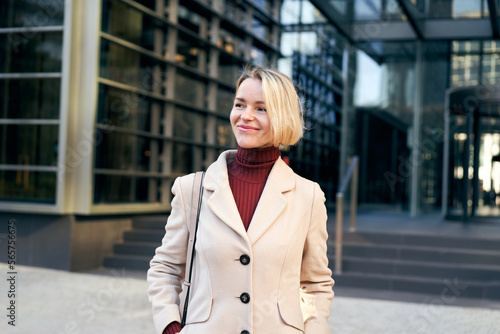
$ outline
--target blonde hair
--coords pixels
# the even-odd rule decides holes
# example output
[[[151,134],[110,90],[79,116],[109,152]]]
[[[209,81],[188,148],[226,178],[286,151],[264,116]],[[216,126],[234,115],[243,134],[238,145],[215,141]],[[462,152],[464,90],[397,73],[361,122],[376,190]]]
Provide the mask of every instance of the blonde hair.
[[[304,125],[302,104],[292,81],[289,77],[282,73],[275,70],[254,65],[248,65],[243,68],[243,71],[236,83],[236,89],[237,91],[243,81],[247,79],[261,79],[262,85],[263,97],[270,123],[273,136],[273,145],[277,148],[280,144],[285,145],[294,145],[302,138]]]

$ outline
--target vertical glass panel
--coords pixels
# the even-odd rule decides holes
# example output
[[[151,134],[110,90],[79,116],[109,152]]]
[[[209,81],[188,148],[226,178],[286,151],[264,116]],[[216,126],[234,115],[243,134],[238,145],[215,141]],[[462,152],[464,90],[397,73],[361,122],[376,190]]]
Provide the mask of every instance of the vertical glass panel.
[[[273,0],[253,0],[254,4],[263,10],[269,13],[273,12],[272,11],[273,5]]]
[[[114,127],[120,127],[129,129],[149,132],[151,128],[151,113],[152,103],[150,99],[132,92],[126,91],[100,84],[99,89],[99,98],[97,123],[108,126],[110,129]]]
[[[102,175],[95,175],[94,198],[94,203],[98,204],[103,203],[116,203],[139,202],[154,202],[159,200],[156,198],[149,198],[149,188],[153,179],[140,177],[128,176]]]
[[[481,1],[461,0],[453,0],[453,18],[481,18]]]
[[[480,50],[480,41],[453,41],[452,44],[452,49],[453,53],[470,53],[479,52]]]
[[[296,24],[300,23],[301,13],[301,5],[302,1],[294,0],[285,0],[282,5],[281,8],[281,23],[286,25],[291,24]]]
[[[132,0],[152,10],[156,10],[156,0]],[[165,0],[164,3],[165,6],[168,6],[168,0]]]
[[[206,57],[201,57],[202,54],[206,55],[207,51],[202,47],[199,46],[199,42],[195,39],[190,36],[180,32],[179,35],[177,47],[177,53],[175,57],[175,60],[178,64],[196,69],[205,67],[207,62]],[[201,63],[203,60],[205,64]]]
[[[200,33],[202,17],[197,13],[181,5],[179,5],[178,16],[178,21],[180,25],[184,27],[197,34],[199,34]]]
[[[202,82],[195,79],[195,78],[184,75],[178,72],[176,75],[175,94],[176,99],[190,104],[197,107],[202,108],[205,106],[205,84]]]
[[[217,42],[217,46],[223,49],[227,52],[235,55],[236,56],[241,56],[245,48],[245,44],[244,40],[225,29],[221,28],[219,34],[219,38]]]
[[[33,119],[56,119],[59,117],[60,97],[60,79],[23,79],[19,80],[0,80],[0,95],[0,118],[16,118],[20,119],[24,118]]]
[[[183,174],[188,172],[194,170],[194,164],[193,166],[194,159],[193,155],[194,153],[192,145],[183,144],[179,143],[173,143],[173,152],[172,157],[182,157],[182,159],[172,159],[172,173],[181,173]]]
[[[109,41],[103,38],[101,44],[101,49],[100,76],[104,78],[127,84],[146,91],[161,91],[165,77],[165,64],[158,60]]]
[[[238,76],[238,72],[240,67],[238,62],[234,58],[226,56],[222,53],[219,58],[218,76],[219,80],[220,80],[230,85],[234,85],[236,81]]]
[[[105,131],[97,129],[96,132],[96,146],[97,144],[95,163],[95,168],[106,169],[110,169],[134,171],[150,171],[150,167],[151,145],[152,139],[110,131]]]
[[[103,31],[126,40],[149,50],[155,51],[154,41],[156,29],[160,27],[155,26],[156,21],[149,16],[141,12],[134,8],[115,0],[105,0],[103,4],[102,25],[102,31]]]
[[[216,131],[216,141],[217,145],[224,147],[226,147],[231,146],[234,140],[233,132],[232,131],[229,120],[227,119],[217,119]]]
[[[374,20],[380,18],[380,14],[382,7],[382,0],[354,0],[354,7],[355,19],[360,20]]]
[[[199,143],[203,143],[205,139],[206,120],[204,115],[184,109],[176,107],[174,114],[174,124],[173,133],[174,137],[192,140]]]
[[[459,56],[455,55],[451,57],[452,65],[452,78],[451,83],[453,87],[470,86],[479,84],[479,72],[480,56],[472,55],[463,55]]]
[[[46,172],[22,171],[0,171],[0,200],[5,201],[28,202],[33,202],[47,204],[54,204],[56,200],[56,188],[57,180],[56,173]]]
[[[223,18],[228,20],[236,24],[242,26],[246,26],[247,14],[245,9],[241,7],[242,1],[236,0],[224,0],[224,7]]]
[[[222,89],[218,89],[217,94],[217,111],[220,113],[229,115],[232,109],[234,98],[234,93],[235,92]]]
[[[38,165],[53,166],[57,165],[58,143],[58,125],[0,125],[0,134],[1,138],[0,145],[0,164],[8,164],[30,166]]]
[[[254,47],[252,47],[251,53],[250,53],[252,61],[253,62],[257,64],[262,65],[266,62],[266,55],[264,51],[258,48]]]
[[[0,34],[0,73],[21,72],[61,72],[62,46],[62,32],[32,32],[29,38],[22,36],[18,39],[15,35],[9,34]]]
[[[64,7],[64,0],[41,1],[27,0],[4,0],[0,2],[0,27],[30,27],[53,26],[59,26],[63,25]],[[19,37],[31,38],[27,35],[36,34],[35,32],[28,32],[23,34],[19,34]]]
[[[302,3],[301,12],[301,23],[304,24],[325,23],[326,19],[321,13],[311,2],[307,1],[303,1]]]
[[[346,15],[347,13],[347,0],[330,0],[330,4],[339,12],[343,15]]]
[[[263,40],[269,42],[270,44],[271,40],[271,35],[269,26],[267,25],[263,22],[257,19],[253,18],[252,21],[252,33]]]
[[[489,55],[487,54],[483,56],[482,61],[482,84],[490,84],[492,85],[500,83],[500,57],[497,53]]]

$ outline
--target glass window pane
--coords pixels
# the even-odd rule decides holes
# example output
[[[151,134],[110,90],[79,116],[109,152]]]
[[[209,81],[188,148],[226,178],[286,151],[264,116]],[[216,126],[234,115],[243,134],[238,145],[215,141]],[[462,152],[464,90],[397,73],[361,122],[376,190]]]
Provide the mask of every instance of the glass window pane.
[[[177,53],[175,59],[176,62],[181,65],[191,67],[197,69],[200,64],[200,53],[203,52],[208,53],[204,48],[199,46],[198,40],[193,38],[190,36],[181,32],[180,31],[177,47]],[[205,60],[207,63],[209,61]]]
[[[218,112],[223,114],[227,114],[229,120],[229,115],[232,109],[234,98],[234,91],[230,91],[222,89],[218,89],[217,94],[217,110]]]
[[[154,202],[159,201],[157,197],[149,199],[149,190],[152,183],[159,182],[155,179],[129,176],[103,175],[95,175],[94,204],[111,203],[146,202]]]
[[[263,40],[269,42],[267,43],[271,43],[271,36],[270,27],[266,24],[263,22],[259,20],[254,18],[253,20],[252,18],[252,33]]]
[[[60,79],[31,79],[27,80],[0,80],[0,94],[4,94],[0,98],[0,118],[15,118],[44,119],[56,119],[59,117],[60,97]]]
[[[481,18],[481,1],[461,0],[453,0],[453,18]]]
[[[173,150],[172,157],[181,157],[183,158],[172,159],[172,173],[180,173],[184,174],[194,170],[194,156],[193,146],[179,143],[173,143]]]
[[[178,20],[180,25],[198,34],[200,33],[200,30],[202,18],[199,14],[181,5],[179,5],[178,15]]]
[[[95,163],[95,167],[101,169],[109,169],[135,171],[150,171],[151,143],[153,140],[148,138],[140,137],[134,135],[119,133],[111,131],[96,130],[96,146],[97,144]],[[152,170],[154,173],[158,170]]]
[[[231,57],[221,54],[219,58],[218,76],[219,80],[220,80],[230,85],[234,85],[238,77],[239,69],[240,69],[240,65],[239,61]]]
[[[230,124],[229,120],[221,119],[217,119],[217,145],[224,147],[232,146],[234,141],[234,138],[232,130]]]
[[[240,57],[245,49],[245,41],[239,37],[225,29],[220,28],[219,38],[217,42],[217,46],[223,49],[227,52],[235,55]]]
[[[158,60],[122,46],[111,42],[103,38],[101,45],[101,59],[100,76],[108,79],[130,85],[143,90],[150,91],[161,91],[165,77],[165,64]]]
[[[0,164],[9,164],[31,166],[37,165],[52,166],[57,165],[58,142],[58,125],[0,125]]]
[[[0,73],[33,72],[61,72],[62,46],[62,33],[58,32],[33,32],[34,35],[29,38],[21,35],[19,40],[11,34],[0,34]]]
[[[148,98],[137,94],[101,84],[99,87],[99,98],[97,123],[106,125],[112,127],[120,127],[129,129],[149,132],[151,129],[151,109],[153,104],[162,105],[158,102],[153,102]]]
[[[56,173],[46,172],[22,171],[0,171],[0,200],[5,201],[33,202],[47,204],[54,204],[56,197],[56,186],[57,182]]]
[[[226,19],[232,22],[233,23],[243,26],[245,26],[247,17],[247,13],[244,9],[240,7],[241,1],[237,0],[225,0],[224,5],[224,17],[225,21]]]
[[[354,7],[355,19],[360,20],[375,20],[380,18],[380,14],[382,6],[381,1],[383,0],[355,0]]]
[[[206,120],[205,116],[201,114],[177,107],[174,112],[174,124],[173,133],[174,137],[192,140],[196,142],[201,143],[205,142],[205,138]]]
[[[64,1],[62,0],[45,1],[25,0],[4,0],[0,2],[0,27],[29,27],[52,26],[59,26],[63,25],[64,7]],[[29,32],[31,35],[33,32]]]
[[[149,50],[154,51],[155,47],[154,44],[155,30],[157,21],[152,19],[149,15],[144,14],[134,8],[115,0],[106,0],[103,6],[102,23],[102,31],[124,39]]]
[[[190,104],[191,105],[201,108],[205,108],[205,84],[195,79],[195,78],[183,75],[178,72],[175,79],[176,82],[175,87],[175,98],[179,100]]]

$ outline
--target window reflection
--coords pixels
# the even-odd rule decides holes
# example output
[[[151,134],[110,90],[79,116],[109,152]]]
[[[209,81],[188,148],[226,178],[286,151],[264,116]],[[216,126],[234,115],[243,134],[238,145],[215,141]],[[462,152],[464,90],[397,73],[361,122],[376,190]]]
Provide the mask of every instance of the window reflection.
[[[101,169],[110,169],[134,171],[150,171],[151,143],[153,139],[146,138],[128,134],[99,130],[96,130],[96,144],[99,148],[96,152],[95,163],[95,167]],[[155,169],[153,172],[157,172]]]
[[[190,104],[197,107],[202,108],[205,106],[205,84],[193,78],[177,73],[176,77],[175,94],[176,99]]]
[[[2,137],[0,144],[0,164],[7,164],[29,166],[43,165],[46,166],[53,166],[57,164],[58,144],[58,125],[0,125],[0,133]]]
[[[99,99],[97,123],[107,126],[127,128],[127,129],[143,131],[150,131],[151,127],[151,107],[152,103],[149,98],[137,94],[101,84],[99,87]]]
[[[5,201],[27,202],[31,202],[47,204],[54,204],[56,199],[56,188],[57,180],[55,172],[46,172],[20,171],[0,171],[0,200]]]
[[[102,175],[97,174],[94,179],[94,203],[98,204],[103,203],[116,203],[139,202],[150,202],[159,201],[159,198],[148,198],[151,179],[147,178],[131,176]]]
[[[155,24],[157,22],[136,9],[116,0],[105,0],[105,5],[103,5],[102,24],[102,31],[103,31],[131,42],[149,50],[153,51],[155,47],[154,45],[155,29],[159,28]]]
[[[25,0],[3,0],[0,4],[0,27],[34,27],[55,26],[59,26],[63,25],[64,5],[64,0],[45,1]]]
[[[23,37],[19,40],[13,39],[12,34],[0,34],[0,73],[53,72],[61,72],[62,42],[62,33],[58,32],[33,32],[34,36],[30,38]],[[19,56],[21,55],[31,55],[29,56]]]
[[[174,124],[173,131],[174,137],[177,137],[185,139],[193,140],[199,143],[203,143],[205,139],[205,135],[204,133],[206,126],[206,120],[204,115],[186,110],[178,107],[176,107],[174,114]]]
[[[0,94],[2,94],[0,106],[0,118],[6,118],[21,119],[25,118],[32,119],[58,119],[59,115],[60,97],[60,79],[33,79],[23,80],[0,80]]]

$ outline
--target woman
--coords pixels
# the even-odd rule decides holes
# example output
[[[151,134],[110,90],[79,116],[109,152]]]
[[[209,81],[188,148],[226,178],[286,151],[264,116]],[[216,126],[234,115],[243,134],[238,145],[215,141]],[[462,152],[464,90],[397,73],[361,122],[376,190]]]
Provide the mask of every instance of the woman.
[[[154,320],[157,333],[208,334],[295,334],[299,333],[314,334],[330,333],[327,321],[333,296],[331,272],[328,267],[325,197],[318,185],[295,174],[280,158],[279,145],[293,145],[302,137],[303,127],[301,104],[293,84],[288,77],[274,70],[254,66],[246,68],[236,83],[237,89],[230,117],[230,123],[238,144],[238,151],[225,151],[206,171],[194,262],[191,292],[185,328],[180,327],[179,294],[184,273],[188,239],[187,218],[189,214],[193,174],[178,178],[171,189],[175,195],[162,244],[157,250],[148,272],[149,298],[153,306]]]

